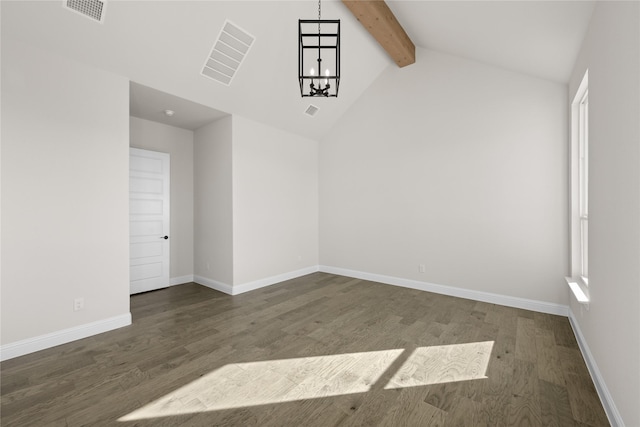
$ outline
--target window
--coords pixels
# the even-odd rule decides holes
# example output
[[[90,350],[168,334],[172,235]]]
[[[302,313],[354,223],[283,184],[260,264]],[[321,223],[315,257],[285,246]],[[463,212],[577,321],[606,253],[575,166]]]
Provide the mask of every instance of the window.
[[[585,283],[588,285],[588,165],[588,88],[585,87],[584,92],[577,95],[581,95],[577,106],[578,122],[578,134],[579,166],[579,202],[580,242],[580,267],[579,272]]]
[[[587,70],[577,91],[571,106],[572,125],[571,136],[571,273],[572,277],[566,279],[576,297],[581,303],[588,303],[589,268],[588,243],[589,195],[589,109],[588,86],[588,72]]]

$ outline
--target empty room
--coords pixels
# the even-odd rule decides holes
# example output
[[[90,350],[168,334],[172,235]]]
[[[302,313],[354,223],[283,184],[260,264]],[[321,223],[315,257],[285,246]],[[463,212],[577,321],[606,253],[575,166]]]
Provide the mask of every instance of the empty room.
[[[640,426],[640,1],[165,0],[1,0],[0,209],[0,425],[7,426]]]

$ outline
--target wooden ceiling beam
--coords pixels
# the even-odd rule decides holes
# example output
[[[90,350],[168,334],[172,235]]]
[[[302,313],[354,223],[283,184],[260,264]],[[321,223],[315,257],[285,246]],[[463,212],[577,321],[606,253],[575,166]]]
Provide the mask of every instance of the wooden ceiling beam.
[[[415,63],[415,46],[393,14],[384,0],[341,0],[360,22],[385,50],[399,67],[403,67]]]

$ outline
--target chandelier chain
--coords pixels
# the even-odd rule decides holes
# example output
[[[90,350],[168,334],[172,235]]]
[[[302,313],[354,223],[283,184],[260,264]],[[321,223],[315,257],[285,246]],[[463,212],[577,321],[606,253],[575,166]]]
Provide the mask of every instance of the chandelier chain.
[[[321,0],[318,0],[318,20],[320,21],[321,19]],[[320,33],[320,22],[318,24],[318,33]]]

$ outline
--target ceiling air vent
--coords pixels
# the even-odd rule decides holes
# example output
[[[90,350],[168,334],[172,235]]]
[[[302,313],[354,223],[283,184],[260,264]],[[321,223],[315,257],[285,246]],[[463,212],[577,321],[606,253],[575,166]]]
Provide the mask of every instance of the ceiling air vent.
[[[247,54],[255,39],[253,36],[229,21],[226,20],[209,56],[207,59],[201,74],[226,85],[230,85],[233,78]]]
[[[311,104],[307,107],[307,108],[304,113],[305,114],[311,117],[315,116],[315,115],[319,110],[319,108]]]
[[[104,21],[104,13],[106,5],[106,0],[63,0],[63,5],[68,9],[98,22],[103,23]]]

